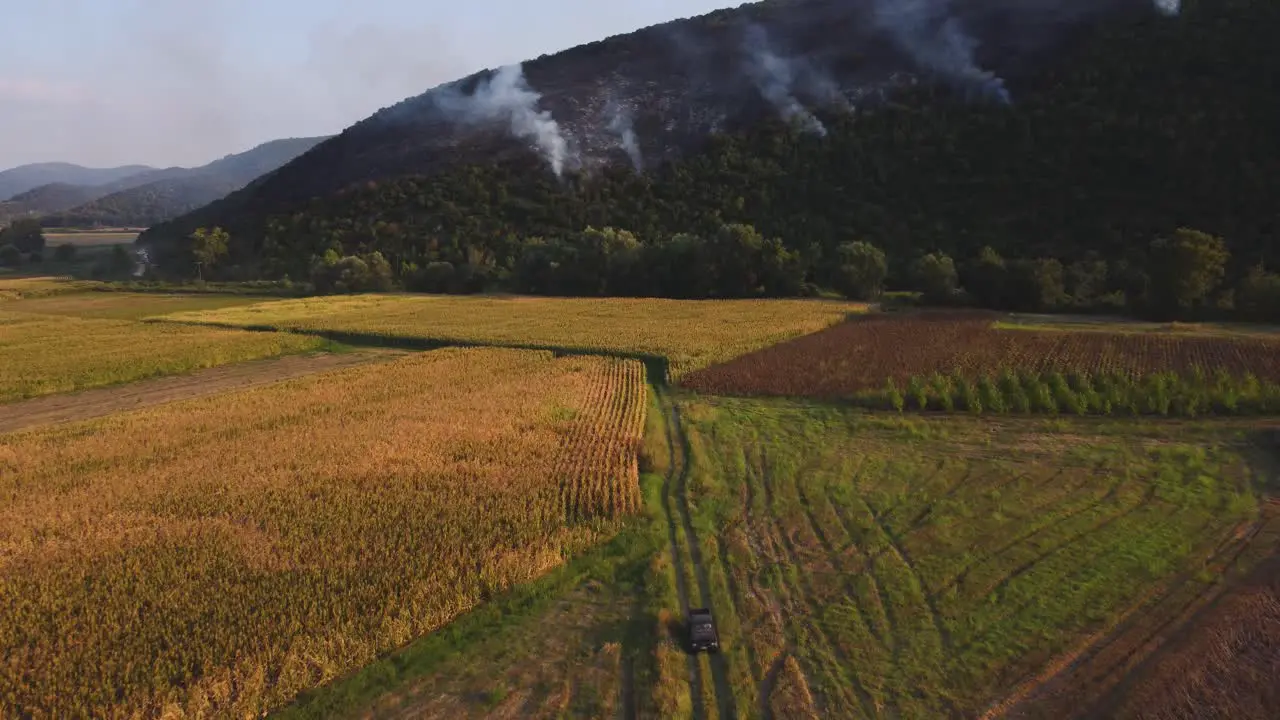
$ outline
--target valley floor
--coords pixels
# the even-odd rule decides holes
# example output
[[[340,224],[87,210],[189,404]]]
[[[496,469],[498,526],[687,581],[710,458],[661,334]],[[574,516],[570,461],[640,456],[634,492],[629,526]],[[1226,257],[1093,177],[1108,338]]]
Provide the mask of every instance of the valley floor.
[[[378,296],[251,303],[238,298],[84,292],[58,282],[15,286],[2,311],[12,397],[42,396],[0,406],[0,596],[16,609],[0,635],[12,672],[0,672],[0,711],[69,708],[275,714],[283,718],[402,717],[451,718],[1194,718],[1212,709],[1242,718],[1274,718],[1280,699],[1261,690],[1280,653],[1280,587],[1264,573],[1280,559],[1280,421],[1270,418],[865,411],[843,396],[759,397],[760,382],[809,373],[872,388],[884,384],[859,343],[834,344],[826,362],[778,361],[788,350],[887,320],[844,321],[854,308],[826,303],[706,303]],[[723,643],[720,654],[688,654],[684,616],[698,606],[713,608]],[[733,367],[746,397],[720,396],[697,382]],[[430,347],[449,342],[470,346],[411,352],[378,346]],[[334,336],[362,338],[368,348],[335,347]],[[100,672],[87,678],[79,664],[89,655]],[[55,701],[48,688],[78,683]]]

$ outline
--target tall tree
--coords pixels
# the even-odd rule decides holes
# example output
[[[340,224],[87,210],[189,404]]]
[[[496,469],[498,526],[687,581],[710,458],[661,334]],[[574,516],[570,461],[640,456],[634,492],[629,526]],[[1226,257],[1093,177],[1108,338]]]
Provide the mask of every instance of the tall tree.
[[[206,228],[200,227],[191,236],[191,251],[196,260],[198,275],[202,280],[204,267],[212,267],[219,259],[227,254],[230,238],[228,233],[220,227]]]
[[[937,252],[927,254],[917,259],[911,266],[911,277],[914,288],[922,293],[927,302],[945,304],[953,301],[958,288],[958,274],[953,259],[945,253]]]
[[[837,249],[839,265],[835,278],[838,290],[851,299],[862,300],[872,300],[878,298],[883,292],[885,280],[888,274],[888,265],[885,253],[874,245],[860,240],[840,245]]]
[[[1151,290],[1155,307],[1158,312],[1172,314],[1204,305],[1212,293],[1223,280],[1230,254],[1223,239],[1194,229],[1180,228],[1171,237],[1158,239],[1151,244],[1151,257],[1154,270]]]

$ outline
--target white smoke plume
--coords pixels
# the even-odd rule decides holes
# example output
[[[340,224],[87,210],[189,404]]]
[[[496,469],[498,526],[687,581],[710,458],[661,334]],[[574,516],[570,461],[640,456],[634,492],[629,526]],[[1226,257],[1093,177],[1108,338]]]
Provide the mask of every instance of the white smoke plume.
[[[748,68],[751,77],[763,97],[770,102],[786,121],[798,121],[805,129],[825,137],[828,131],[820,120],[801,104],[793,93],[801,66],[795,61],[780,57],[771,50],[766,34],[760,26],[751,25],[745,31],[744,46],[751,58]]]
[[[1011,97],[1002,80],[993,73],[977,66],[975,59],[976,40],[966,32],[958,18],[950,15],[949,0],[875,0],[875,16],[877,24],[888,31],[915,59],[921,66],[950,78],[1006,104],[1011,103]],[[1177,0],[1156,0],[1162,2]]]
[[[533,141],[557,178],[561,177],[570,154],[569,147],[560,127],[550,112],[537,108],[541,95],[529,87],[520,64],[502,67],[488,79],[479,83],[471,95],[463,95],[452,85],[433,93],[433,103],[453,121],[467,124],[508,120],[511,134],[516,138]]]
[[[606,109],[609,130],[618,137],[619,145],[627,154],[636,172],[642,172],[644,167],[643,158],[631,115],[628,109],[611,97]]]
[[[1176,16],[1180,14],[1181,8],[1181,0],[1154,0],[1154,5],[1159,12],[1168,16]]]

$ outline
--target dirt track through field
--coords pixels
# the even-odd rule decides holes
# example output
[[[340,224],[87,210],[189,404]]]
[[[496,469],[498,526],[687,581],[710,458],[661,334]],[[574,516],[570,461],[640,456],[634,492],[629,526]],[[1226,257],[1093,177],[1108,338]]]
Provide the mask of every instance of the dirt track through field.
[[[180,376],[169,376],[70,394],[47,396],[0,406],[0,434],[46,425],[91,419],[119,412],[262,385],[359,364],[398,357],[405,353],[386,350],[330,353],[291,356],[226,365]]]

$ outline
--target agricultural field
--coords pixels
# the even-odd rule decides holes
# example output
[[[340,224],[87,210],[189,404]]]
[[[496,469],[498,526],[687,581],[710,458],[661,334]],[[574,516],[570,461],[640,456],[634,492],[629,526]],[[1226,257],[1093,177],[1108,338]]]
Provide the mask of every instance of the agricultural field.
[[[139,235],[139,231],[121,230],[108,230],[104,231],[88,231],[66,232],[51,231],[45,233],[46,245],[50,247],[65,244],[70,244],[80,246],[96,246],[100,245],[133,244]]]
[[[1152,332],[1083,332],[1047,329],[1002,329],[993,324],[1000,315],[968,312],[872,314],[690,374],[681,384],[699,392],[716,394],[843,398],[880,389],[890,380],[904,390],[914,378],[928,380],[934,373],[995,381],[1003,371],[1034,374],[1075,373],[1135,379],[1162,372],[1189,374],[1198,368],[1211,378],[1220,372],[1237,379],[1249,375],[1268,383],[1280,383],[1280,335],[1232,337]]]
[[[1133,691],[1122,695],[1112,710],[1114,717],[1156,720],[1179,720],[1211,716],[1238,718],[1272,718],[1280,716],[1280,683],[1274,682],[1280,675],[1280,563],[1273,561],[1260,568],[1244,583],[1221,600],[1163,656],[1158,659],[1131,681]]]
[[[557,357],[545,351],[452,348],[244,391],[51,428],[0,435],[0,641],[0,716],[255,716],[439,627],[514,585],[535,579],[618,529],[618,519],[640,509],[636,455],[644,418],[644,369],[638,361],[596,357]]]
[[[1123,650],[1130,654],[1162,638],[1166,623],[1245,559],[1264,556],[1246,542],[1263,536],[1274,552],[1280,533],[1254,534],[1265,521],[1258,494],[1267,474],[1250,460],[1258,446],[1248,425],[1029,419],[1001,422],[956,417],[903,419],[820,405],[770,400],[668,399],[671,470],[666,487],[671,555],[663,564],[670,579],[664,618],[679,618],[690,604],[716,608],[723,653],[687,661],[674,634],[659,646],[655,695],[662,717],[1002,717],[1008,692],[1083,654],[1115,628],[1144,628]],[[1068,688],[1058,690],[1077,701],[1094,699]]]
[[[27,298],[39,298],[70,293],[80,293],[99,284],[92,281],[77,281],[67,277],[55,276],[5,277],[0,274],[0,302],[17,300]]]
[[[97,319],[134,320],[170,312],[206,311],[265,302],[263,297],[231,294],[163,293],[138,293],[110,291],[66,293],[20,300],[3,305],[5,311]]]
[[[128,382],[164,375],[178,374],[231,363],[321,349],[329,344],[322,339],[283,333],[268,333],[185,326],[10,312],[7,307],[27,302],[5,303],[0,311],[0,403],[53,394]]]
[[[481,344],[589,351],[666,359],[672,377],[838,323],[852,313],[866,312],[864,304],[811,300],[746,300],[694,301],[617,298],[560,298],[397,295],[365,295],[361,296],[308,298],[204,312],[174,313],[162,319],[177,322],[357,335],[377,342],[412,341],[464,344]]]

